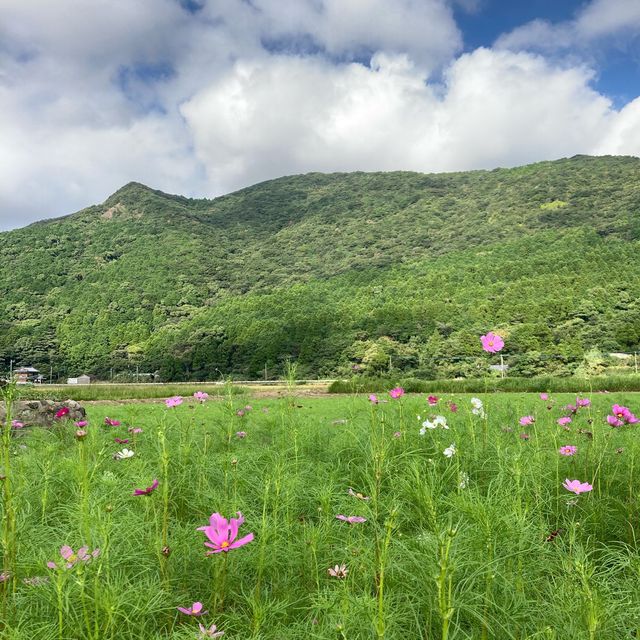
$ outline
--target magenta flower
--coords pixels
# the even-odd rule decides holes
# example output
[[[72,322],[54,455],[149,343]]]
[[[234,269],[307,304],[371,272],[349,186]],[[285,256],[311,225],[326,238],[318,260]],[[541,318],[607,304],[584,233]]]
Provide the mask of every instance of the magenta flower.
[[[608,416],[607,421],[613,426],[622,426],[625,424],[635,424],[640,420],[625,406],[614,404],[612,407],[613,416]],[[610,418],[614,418],[617,422],[610,420]]]
[[[200,602],[194,602],[190,608],[178,607],[177,608],[179,611],[186,615],[197,617],[208,614],[208,611],[203,611],[203,604]]]
[[[200,391],[198,391],[193,394],[194,398],[202,403],[204,403],[209,397],[208,393]]]
[[[58,419],[62,418],[67,415],[68,415],[70,411],[68,407],[62,407],[62,408],[58,410],[55,414],[55,418]]]
[[[359,516],[347,516],[340,514],[341,515],[336,515],[336,518],[343,521],[347,522],[350,524],[362,523],[366,522],[366,518]]]
[[[578,410],[578,407],[579,406],[570,404],[563,408],[568,411],[569,411],[573,414],[576,414]]]
[[[612,415],[608,415],[607,418],[607,422],[613,427],[620,427],[624,425],[625,423],[621,420]]]
[[[243,439],[247,436],[247,432],[243,431],[240,431],[236,432],[236,437],[240,439]]]
[[[106,417],[105,416],[104,423],[107,426],[120,426],[120,421]]]
[[[183,400],[184,399],[180,396],[173,396],[175,397],[167,398],[165,401],[166,406],[169,408],[173,408],[182,404]]]
[[[133,495],[135,496],[139,496],[143,495],[147,496],[151,494],[159,485],[159,481],[155,478],[152,482],[151,486],[144,489],[135,489]]]
[[[482,347],[486,352],[490,353],[494,353],[498,352],[502,350],[504,346],[504,342],[502,338],[498,335],[493,332],[489,332],[485,335],[481,336]]]
[[[375,394],[370,394],[369,397],[369,401],[373,404],[377,404],[380,402]]]
[[[532,425],[535,421],[534,417],[529,415],[530,416],[524,416],[519,419],[519,424],[522,426],[528,426]]]
[[[549,400],[549,396],[548,393],[541,393],[539,397],[540,397],[540,399],[544,401],[548,401]]]
[[[405,394],[405,390],[401,387],[397,387],[389,391],[389,396],[390,394],[391,398],[396,399],[401,397]]]
[[[559,452],[561,455],[566,456],[572,456],[576,454],[577,452],[577,447],[572,445],[567,445],[560,447]]]
[[[583,398],[577,397],[576,400],[576,405],[578,408],[583,407],[587,407],[591,405],[591,400],[587,398]]]
[[[433,395],[429,395],[427,399],[430,406],[434,406],[437,405],[438,401],[438,397]]]
[[[569,491],[574,493],[577,495],[584,492],[589,492],[594,488],[588,483],[583,483],[578,480],[572,480],[566,479],[562,486]]]
[[[11,427],[14,429],[20,429],[24,428],[25,425],[26,424],[17,420],[12,420]]]
[[[114,440],[115,443],[122,444],[126,444],[130,442],[130,440],[128,439],[122,439],[118,437],[115,437]]]
[[[572,418],[569,416],[563,416],[558,419],[557,422],[560,426],[566,427],[572,422]]]
[[[74,423],[75,426],[79,428],[81,428],[85,427],[90,423],[86,420],[82,420]]]
[[[134,427],[130,427],[127,431],[133,435],[136,435],[144,432],[142,428]]]
[[[458,406],[456,403],[452,402],[449,403],[449,408],[451,412],[456,413],[458,410]]]
[[[224,635],[224,631],[217,631],[217,628],[215,624],[212,624],[208,629],[203,625],[199,623],[199,627],[200,633],[198,640],[205,640],[208,638],[216,638],[220,637]]]
[[[228,520],[216,512],[210,516],[210,522],[208,526],[200,527],[196,530],[203,531],[209,542],[203,543],[212,550],[207,552],[207,555],[222,552],[227,552],[232,549],[240,547],[250,542],[254,539],[254,534],[250,533],[240,539],[236,539],[238,534],[238,529],[245,522],[241,512],[237,512],[238,518],[232,518]]]
[[[93,559],[97,558],[100,553],[100,549],[95,549],[89,554],[87,545],[82,547],[75,554],[72,548],[67,545],[65,545],[60,548],[60,554],[63,561],[61,565],[51,561],[47,563],[47,567],[51,569],[71,569],[79,562],[87,563]]]

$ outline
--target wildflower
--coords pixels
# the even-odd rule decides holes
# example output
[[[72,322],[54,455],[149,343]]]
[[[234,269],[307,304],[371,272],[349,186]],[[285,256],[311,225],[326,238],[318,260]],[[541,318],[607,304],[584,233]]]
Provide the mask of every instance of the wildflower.
[[[562,486],[569,491],[574,493],[577,495],[584,492],[589,492],[594,488],[588,483],[583,483],[578,480],[572,480],[566,479]]]
[[[482,401],[478,398],[475,397],[470,400],[472,407],[472,414],[476,415],[484,419],[485,415],[483,404]]]
[[[236,437],[240,439],[242,439],[246,437],[247,436],[247,432],[243,431],[239,431],[237,432],[236,433]]]
[[[11,427],[14,429],[22,429],[25,425],[26,424],[17,420],[12,420]]]
[[[340,514],[336,515],[336,519],[347,522],[350,524],[362,523],[366,522],[366,518],[359,516],[347,516]]]
[[[634,424],[640,421],[638,419],[627,407],[618,404],[614,404],[612,407],[613,416],[608,416],[607,419],[609,423],[613,426],[622,426],[625,424]],[[613,418],[617,419],[618,423],[614,424],[609,418]]]
[[[60,548],[60,552],[63,562],[62,564],[58,564],[52,561],[47,562],[47,567],[54,570],[57,569],[71,569],[79,562],[87,563],[99,556],[100,550],[96,548],[89,554],[87,545],[82,547],[75,554],[71,546],[65,545]]]
[[[194,398],[202,403],[204,403],[209,397],[208,393],[200,391],[196,391],[193,395]]]
[[[458,410],[458,405],[455,403],[454,402],[450,402],[449,404],[449,408],[452,413],[456,413]]]
[[[577,452],[577,447],[572,445],[567,445],[560,447],[559,452],[561,455],[566,456],[572,456],[576,454]]]
[[[133,457],[135,454],[135,452],[130,450],[126,448],[122,449],[124,450],[114,453],[114,459],[122,460],[125,459]]]
[[[82,440],[86,438],[87,434],[87,431],[82,429],[78,429],[75,434],[75,438],[78,440]]]
[[[569,416],[562,416],[564,417],[560,417],[557,421],[558,425],[563,426],[561,427],[566,427],[572,422],[572,418]]]
[[[8,572],[1,572],[0,575],[0,584],[1,584],[6,581],[7,581],[11,578],[11,574]]]
[[[164,546],[161,551],[162,555],[167,558],[171,555],[171,550],[169,546]]]
[[[613,427],[620,427],[624,425],[625,423],[621,420],[617,418],[614,416],[608,415],[607,418],[607,422]]]
[[[199,627],[200,633],[198,640],[205,640],[208,638],[216,638],[220,637],[224,635],[224,631],[217,631],[217,628],[215,624],[212,624],[208,629],[203,625],[199,623]]]
[[[519,424],[522,426],[528,426],[532,425],[535,421],[535,417],[528,415],[530,416],[524,416],[519,419]]]
[[[433,395],[429,395],[427,399],[430,406],[435,406],[438,402],[438,397]]]
[[[549,400],[549,396],[548,393],[540,393],[540,399],[544,401],[548,401]]]
[[[236,413],[237,416],[242,417],[245,415],[245,411],[243,409],[239,409]]]
[[[391,398],[396,399],[401,397],[405,394],[405,390],[401,387],[397,387],[389,391],[389,396],[390,394]]]
[[[365,496],[361,493],[357,492],[354,491],[353,488],[349,487],[348,490],[348,495],[355,497],[359,499],[367,501],[370,500],[370,497]]]
[[[173,408],[182,404],[183,400],[184,399],[180,396],[173,396],[175,397],[167,398],[165,401],[166,406],[169,408]]]
[[[196,530],[203,531],[210,542],[204,542],[205,546],[209,547],[212,551],[207,551],[207,555],[222,552],[227,552],[232,549],[240,547],[250,542],[255,538],[252,532],[237,540],[238,529],[244,522],[244,518],[240,512],[237,512],[238,518],[232,518],[228,520],[216,512],[210,516],[210,522],[208,526],[200,527]]]
[[[327,570],[329,575],[336,578],[341,579],[345,579],[347,576],[348,570],[345,564],[340,565],[335,565],[334,567]]]
[[[253,409],[254,408],[250,405],[246,405],[244,408],[245,411],[248,412],[252,411]]]
[[[152,482],[151,486],[144,489],[135,489],[133,494],[134,496],[149,495],[159,486],[159,482],[156,478]]]
[[[104,424],[107,426],[120,426],[120,421],[106,417],[105,416]]]
[[[450,458],[458,452],[454,443],[453,443],[443,451],[443,453],[446,457]]]
[[[482,347],[486,352],[490,353],[494,353],[498,352],[502,350],[504,346],[504,342],[502,338],[498,335],[492,332],[489,332],[485,335],[481,336]]]
[[[578,408],[583,407],[587,407],[591,405],[591,403],[590,399],[577,397],[576,400],[576,405]]]
[[[34,576],[32,577],[26,577],[22,580],[25,585],[30,586],[35,586],[33,587],[41,586],[49,582],[49,578],[45,576]]]
[[[527,441],[530,439],[530,435],[526,433],[521,433],[519,437],[521,437],[519,438],[525,441]]]
[[[122,444],[127,444],[131,441],[128,439],[124,439],[117,437],[115,437],[114,440],[115,443]]]
[[[578,407],[579,406],[570,404],[566,406],[565,405],[564,409],[575,415],[576,414],[578,410]]]
[[[622,454],[624,450],[624,448],[620,447],[622,448],[617,448],[615,452],[617,453],[615,454]]]
[[[422,423],[422,427],[420,431],[420,435],[425,435],[427,429],[436,429],[438,426],[448,431],[449,427],[444,416],[440,415],[434,417],[432,421],[426,420]]]
[[[203,604],[200,602],[194,602],[190,608],[177,607],[178,610],[186,615],[198,617],[204,615],[208,614],[208,611],[203,611]]]
[[[128,430],[129,433],[133,435],[136,435],[144,432],[142,428],[134,427],[130,427]]]
[[[83,428],[87,426],[88,426],[89,423],[88,420],[79,420],[81,421],[77,421],[73,424],[78,428]]]
[[[70,411],[68,407],[62,407],[62,408],[58,410],[55,414],[55,419],[60,419],[69,414]]]
[[[397,439],[401,438],[402,436],[402,432],[398,431],[397,431],[393,433],[393,437]]]
[[[469,474],[463,471],[459,473],[459,479],[458,486],[461,490],[467,488],[469,481]]]

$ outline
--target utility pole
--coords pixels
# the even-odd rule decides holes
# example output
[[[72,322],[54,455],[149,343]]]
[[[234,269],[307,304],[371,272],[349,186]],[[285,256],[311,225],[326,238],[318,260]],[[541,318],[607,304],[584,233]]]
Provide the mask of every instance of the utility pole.
[[[634,360],[635,372],[637,375],[638,371],[638,351],[634,352]]]
[[[505,368],[503,356],[504,355],[500,354],[500,360],[501,366],[500,364],[501,370],[501,377],[504,378],[505,376]]]
[[[53,368],[51,363],[50,365],[50,371],[49,380],[49,384],[52,384],[52,372]]]
[[[12,381],[13,377],[13,359],[10,359],[10,370],[9,381]]]
[[[268,376],[267,373],[267,365],[265,362],[264,371],[264,380],[266,381]]]
[[[139,381],[139,365],[137,365],[136,368],[136,383],[140,382]]]

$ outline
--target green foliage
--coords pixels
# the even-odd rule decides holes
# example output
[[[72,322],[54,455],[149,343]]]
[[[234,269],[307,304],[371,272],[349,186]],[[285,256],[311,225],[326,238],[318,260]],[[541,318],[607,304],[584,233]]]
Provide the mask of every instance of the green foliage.
[[[580,157],[510,169],[431,175],[403,172],[386,173],[308,174],[266,182],[214,200],[196,200],[165,194],[131,182],[103,203],[67,217],[0,234],[0,369],[26,363],[54,373],[54,379],[87,372],[109,380],[112,371],[158,373],[166,381],[217,379],[228,374],[245,378],[282,375],[286,360],[296,361],[301,376],[332,376],[361,367],[370,374],[384,371],[390,357],[392,370],[427,378],[484,377],[493,361],[480,352],[478,336],[493,328],[506,337],[504,356],[514,375],[573,375],[591,349],[606,353],[640,350],[640,222],[639,159],[622,157]]]

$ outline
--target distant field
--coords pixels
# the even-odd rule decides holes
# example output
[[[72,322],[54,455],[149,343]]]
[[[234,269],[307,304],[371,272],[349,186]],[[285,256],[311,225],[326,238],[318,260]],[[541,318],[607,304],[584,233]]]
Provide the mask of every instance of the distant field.
[[[86,440],[75,439],[76,427],[63,421],[52,429],[3,430],[3,563],[1,637],[16,640],[120,640],[197,639],[199,623],[225,631],[224,638],[273,640],[326,639],[614,640],[637,637],[640,626],[640,573],[638,501],[640,446],[637,424],[611,428],[606,419],[615,401],[640,414],[640,393],[590,394],[591,405],[571,411],[576,395],[482,394],[483,409],[472,414],[471,394],[440,395],[430,407],[424,394],[392,399],[385,389],[375,406],[364,396],[251,398],[240,393],[202,404],[189,400],[170,410],[163,403],[89,404]],[[242,546],[206,557],[202,530],[213,512],[234,518],[239,510],[245,518],[237,539],[252,533],[255,539]],[[64,544],[76,549],[85,544],[101,553],[92,562],[62,561],[59,550]],[[576,496],[562,486],[565,478],[591,484],[593,490]],[[176,610],[202,601],[207,614],[197,619]],[[160,485],[147,496],[133,496],[134,489],[150,488],[155,478]],[[112,456],[127,447],[135,455],[118,461]],[[573,456],[560,455],[561,446],[577,447]],[[565,429],[556,421],[567,414],[572,418]],[[105,416],[122,423],[112,428],[104,425]],[[527,415],[536,420],[526,427],[519,423]],[[336,517],[357,517],[353,525]]]

